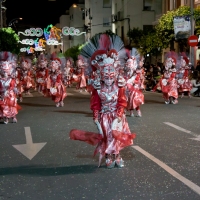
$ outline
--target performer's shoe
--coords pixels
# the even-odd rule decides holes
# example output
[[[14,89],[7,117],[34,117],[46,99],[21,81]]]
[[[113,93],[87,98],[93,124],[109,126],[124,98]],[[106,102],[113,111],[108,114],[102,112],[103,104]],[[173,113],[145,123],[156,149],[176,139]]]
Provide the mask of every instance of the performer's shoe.
[[[124,161],[121,157],[117,157],[115,160],[115,163],[118,168],[123,168],[124,166]]]
[[[192,97],[191,94],[188,94],[188,97],[191,98]]]
[[[136,117],[142,117],[141,111],[139,110],[137,110],[137,114]]]
[[[165,104],[169,104],[170,102],[171,101],[167,100],[166,99]]]
[[[59,107],[60,105],[60,103],[56,103],[56,107]]]
[[[111,160],[113,159],[107,158],[106,161],[106,165],[108,169],[111,169],[115,167],[115,161]]]
[[[16,117],[13,117],[12,119],[12,123],[17,123],[17,121]]]
[[[62,100],[60,103],[60,107],[63,107],[64,106],[64,102]]]
[[[175,98],[173,101],[172,99],[172,104],[177,104],[178,102],[177,98],[176,100]]]
[[[23,100],[23,98],[21,96],[19,100],[21,103]]]
[[[130,117],[134,117],[134,114],[132,109],[130,112]]]
[[[182,99],[184,97],[184,93],[182,93],[181,96]]]
[[[8,124],[9,120],[8,118],[4,118],[4,124]]]
[[[106,160],[106,165],[108,169],[114,168],[115,166],[115,162],[112,155],[111,154],[106,156],[107,157]]]

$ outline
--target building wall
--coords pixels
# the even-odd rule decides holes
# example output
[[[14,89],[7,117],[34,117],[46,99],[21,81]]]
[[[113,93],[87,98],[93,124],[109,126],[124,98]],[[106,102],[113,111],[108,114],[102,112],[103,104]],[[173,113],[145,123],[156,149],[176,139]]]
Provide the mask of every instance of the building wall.
[[[107,30],[111,30],[112,29],[111,22],[111,0],[103,1],[105,0],[92,0],[88,1],[86,0],[87,4],[86,4],[90,10],[91,16],[87,16],[88,19],[90,17],[89,23],[91,23],[91,36],[93,36],[98,33],[103,32]],[[92,20],[91,18],[92,16]]]
[[[73,27],[80,30],[80,32],[84,32],[84,28],[85,20],[83,16],[84,14],[83,10],[84,8],[84,4],[77,4],[77,7],[73,7],[73,4],[70,8],[69,11],[70,27]],[[83,44],[85,41],[85,35],[83,34],[79,36],[71,36],[70,39],[70,47],[75,46],[81,44]]]
[[[69,15],[64,15],[60,16],[60,29],[62,29],[64,27],[69,27],[70,23]],[[63,54],[69,47],[70,49],[70,45],[69,36],[66,36],[62,35],[62,37],[61,41],[63,44],[61,47]]]
[[[126,35],[129,30],[130,29],[134,28],[138,28],[143,30],[144,26],[151,26],[162,13],[163,12],[162,8],[163,4],[163,0],[146,0],[142,1],[134,0],[112,0],[112,15],[116,16],[116,20],[114,20],[114,24],[112,26],[112,31],[121,36],[125,44],[125,45],[129,43],[129,40]],[[129,24],[129,19],[130,21],[130,27]]]

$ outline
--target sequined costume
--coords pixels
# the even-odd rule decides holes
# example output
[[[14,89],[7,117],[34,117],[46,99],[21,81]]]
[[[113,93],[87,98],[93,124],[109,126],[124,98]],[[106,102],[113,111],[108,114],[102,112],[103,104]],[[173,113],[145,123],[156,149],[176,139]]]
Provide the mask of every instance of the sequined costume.
[[[49,70],[47,66],[48,66],[48,60],[44,54],[40,54],[40,56],[38,58],[37,68],[36,73],[36,77],[37,91],[45,96],[48,96],[48,94],[50,87]]]
[[[75,129],[70,132],[70,138],[75,140],[79,140],[87,142],[93,145],[97,145],[95,149],[94,155],[99,154],[99,167],[103,157],[105,157],[106,163],[107,168],[120,167],[124,167],[124,162],[119,152],[125,147],[133,144],[133,139],[135,138],[135,134],[131,134],[124,112],[124,110],[127,106],[127,100],[125,94],[125,88],[118,81],[117,77],[118,71],[116,68],[116,62],[119,52],[123,52],[123,44],[121,40],[117,35],[112,38],[105,34],[100,34],[95,36],[97,41],[99,42],[98,48],[94,51],[90,51],[91,49],[92,42],[87,44],[82,50],[81,53],[83,56],[91,60],[91,66],[94,71],[98,71],[95,76],[96,78],[93,82],[93,87],[90,104],[90,107],[93,112],[93,118],[94,122],[97,126],[99,133],[95,133],[83,131]],[[116,40],[117,45],[114,44]]]
[[[126,63],[126,74],[125,78],[127,81],[126,80],[127,94],[127,99],[128,103],[127,108],[130,112],[130,116],[134,116],[134,111],[135,109],[137,113],[136,116],[141,117],[142,115],[140,107],[143,103],[144,105],[144,96],[143,92],[144,86],[143,82],[144,78],[142,73],[143,71],[142,67],[143,65],[143,57],[141,57],[135,48],[133,48],[129,57],[129,58]]]
[[[73,68],[73,62],[72,58],[66,58],[66,63],[64,67],[62,75],[63,83],[66,87],[71,87],[72,82]]]
[[[54,58],[51,60],[50,67],[50,71],[49,75],[50,81],[50,94],[52,98],[52,100],[56,103],[56,107],[63,107],[64,105],[64,100],[67,95],[66,89],[62,81],[62,73],[60,68],[61,66],[61,60],[58,58]]]
[[[185,92],[187,92],[188,96],[191,97],[190,92],[191,91],[193,86],[192,85],[191,81],[189,79],[189,73],[190,67],[188,66],[189,62],[189,59],[185,56],[181,56],[181,66],[179,71],[180,77],[179,75],[180,79],[179,77],[178,82],[179,87],[178,90],[181,95],[181,99],[183,97]]]
[[[18,90],[17,90],[15,78],[12,77],[13,70],[16,70],[13,68],[15,68],[13,64],[14,55],[12,53],[8,52],[0,52],[0,75],[1,73],[0,80],[0,119],[2,119],[4,120],[4,124],[7,124],[9,121],[9,119],[12,119],[12,122],[16,124],[17,120],[16,116],[20,107],[17,103],[17,96]]]
[[[27,93],[28,95],[30,94],[30,90],[33,86],[34,85],[33,82],[31,71],[32,61],[28,58],[26,58],[22,57],[21,62],[21,84],[26,95]]]
[[[86,63],[85,63],[83,58],[80,56],[79,56],[77,61],[78,73],[78,77],[79,83],[78,81],[77,89],[81,90],[80,91],[81,93],[84,88],[85,90],[86,91],[87,86],[85,72],[85,67]]]
[[[159,82],[160,82],[160,84],[164,100],[165,100],[165,104],[171,104],[169,103],[176,104],[178,103],[178,83],[176,77],[176,64],[177,58],[174,56],[176,56],[175,52],[170,52],[170,53],[166,59],[165,64],[165,70],[163,75]]]

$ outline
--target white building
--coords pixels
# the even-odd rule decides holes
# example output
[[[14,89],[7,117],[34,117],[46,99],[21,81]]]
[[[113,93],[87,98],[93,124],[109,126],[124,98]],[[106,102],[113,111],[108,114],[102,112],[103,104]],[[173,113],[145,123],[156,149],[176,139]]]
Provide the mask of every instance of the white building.
[[[69,9],[69,27],[72,27],[79,30],[81,32],[85,32],[84,27],[85,21],[84,4],[73,4]],[[70,47],[80,45],[84,43],[85,41],[85,34],[82,34],[78,36],[74,35],[75,36],[71,35],[69,37],[70,43]]]
[[[89,37],[91,37],[98,33],[104,32],[108,30],[112,30],[111,18],[112,4],[112,0],[85,0],[85,21],[86,25],[90,27],[91,30],[88,32],[90,32]]]
[[[125,44],[125,45],[129,45],[129,40],[127,36],[128,31],[133,28],[138,28],[142,30],[146,30],[145,29],[153,26],[153,22],[155,22],[157,18],[161,17],[162,11],[162,0],[142,0],[144,1],[138,0],[112,0],[112,20],[113,22],[112,27],[112,31],[114,32],[121,37]]]
[[[60,20],[59,18],[60,24],[59,22],[60,26],[61,27],[59,27],[62,31],[63,27],[69,26],[70,22],[70,19],[69,14],[66,10],[66,15],[64,15],[60,16]],[[69,36],[63,36],[63,33],[61,36],[61,41],[63,45],[61,47],[62,52],[65,52],[69,47],[70,49],[70,43]]]

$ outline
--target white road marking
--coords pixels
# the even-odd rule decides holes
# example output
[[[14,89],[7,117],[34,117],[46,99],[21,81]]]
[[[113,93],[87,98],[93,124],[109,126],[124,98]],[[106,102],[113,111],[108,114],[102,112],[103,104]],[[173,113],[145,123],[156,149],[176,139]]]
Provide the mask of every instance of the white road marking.
[[[25,129],[26,144],[13,145],[11,145],[15,148],[25,156],[29,159],[31,160],[46,144],[46,142],[44,143],[33,143],[32,139],[31,130],[30,132],[30,127],[24,127]]]
[[[161,161],[138,146],[132,146],[132,147],[154,162],[166,171],[177,179],[179,180],[186,185],[195,192],[200,195],[200,187],[186,178],[181,175]]]
[[[200,135],[197,134],[185,129],[178,126],[169,122],[163,122],[163,123],[172,127],[178,130],[186,133],[191,135],[195,137],[196,138],[188,138],[190,139],[200,141]]]

